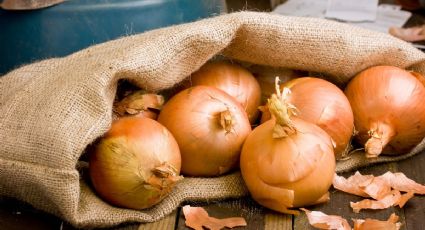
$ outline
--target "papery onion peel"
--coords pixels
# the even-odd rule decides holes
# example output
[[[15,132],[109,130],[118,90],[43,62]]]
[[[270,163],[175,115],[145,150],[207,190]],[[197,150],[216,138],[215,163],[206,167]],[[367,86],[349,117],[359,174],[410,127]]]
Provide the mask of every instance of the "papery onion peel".
[[[327,215],[322,212],[316,211],[310,211],[306,209],[302,208],[300,209],[305,212],[307,216],[309,223],[314,227],[320,229],[324,229],[345,230],[351,230],[351,228],[347,220],[341,217],[342,216],[332,215]]]
[[[117,117],[130,116],[136,116],[147,117],[156,120],[160,110],[164,104],[164,100],[163,96],[156,94],[151,93],[147,93],[143,90],[138,90],[128,95],[118,102],[114,103],[113,109],[117,116]]]
[[[226,228],[231,228],[243,226],[246,226],[247,224],[245,219],[241,217],[235,217],[220,219],[209,216],[206,210],[201,207],[192,207],[189,205],[185,205],[182,209],[185,219],[185,225],[196,230],[203,230],[203,226],[211,230],[220,230]]]
[[[347,220],[341,216],[333,215],[328,215],[322,212],[318,211],[310,211],[306,209],[302,208],[302,210],[306,213],[309,223],[314,227],[320,229],[345,230],[352,230],[352,229]],[[368,218],[364,220],[362,219],[353,219],[354,225],[353,230],[370,230],[374,229],[378,230],[396,230],[400,229],[401,223],[396,221],[398,221],[399,217],[393,213],[388,219],[389,220],[384,221]]]

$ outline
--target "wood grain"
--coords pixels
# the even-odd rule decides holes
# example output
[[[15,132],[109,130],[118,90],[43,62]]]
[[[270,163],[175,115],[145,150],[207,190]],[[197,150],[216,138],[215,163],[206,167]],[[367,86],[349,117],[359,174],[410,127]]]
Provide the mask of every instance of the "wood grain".
[[[347,219],[351,226],[353,226],[352,218],[359,219],[372,218],[382,220],[386,220],[392,213],[396,213],[400,217],[400,221],[403,225],[401,229],[405,229],[405,220],[404,213],[403,209],[397,207],[393,207],[381,210],[361,210],[359,214],[354,213],[349,205],[350,201],[355,202],[362,200],[363,198],[353,195],[348,194],[331,188],[330,191],[331,200],[325,204],[313,206],[306,208],[312,211],[320,211],[325,213],[329,215],[338,215],[343,217]],[[376,176],[380,175],[388,171],[397,171],[397,163],[388,163],[360,169],[359,172],[363,174],[372,174]],[[294,218],[294,230],[314,229],[308,222],[307,218],[305,214],[302,214]],[[340,175],[346,177],[351,176],[354,172],[346,173]]]
[[[177,213],[177,209],[170,214],[164,218],[159,221],[151,223],[147,223],[141,224],[139,225],[138,230],[149,230],[168,229],[174,229],[176,224]]]
[[[17,201],[18,200],[2,197],[0,197],[0,229],[14,230],[31,229],[37,230],[41,230],[60,229],[61,220],[52,215],[36,210],[23,202]]]
[[[264,219],[264,230],[292,230],[292,215],[283,214],[271,211],[266,211]]]
[[[264,213],[266,212],[264,208],[255,203],[251,198],[247,197],[245,198],[228,200],[220,202],[202,203],[190,203],[191,206],[198,207],[203,207],[207,211],[210,216],[217,218],[242,217],[244,217],[247,223],[247,227],[237,227],[232,229],[264,229],[265,224]],[[176,230],[185,230],[190,229],[185,226],[185,221],[184,216],[182,212],[180,212]]]
[[[411,230],[421,229],[425,229],[425,196],[415,195],[404,207],[404,213],[406,220],[406,229]],[[405,174],[409,178],[421,184],[425,184],[425,153],[423,152],[413,157],[398,163],[398,167],[399,171]]]
[[[210,216],[217,218],[240,217],[244,217],[247,223],[247,227],[238,227],[233,229],[257,230],[261,229],[268,230],[292,230],[292,216],[278,213],[267,209],[257,204],[255,201],[248,197],[247,198],[230,200],[219,202],[213,202],[208,204],[198,203],[191,203],[190,206],[201,206],[208,212]],[[176,229],[181,230],[191,229],[185,226],[185,220],[182,212],[180,212],[178,222]]]

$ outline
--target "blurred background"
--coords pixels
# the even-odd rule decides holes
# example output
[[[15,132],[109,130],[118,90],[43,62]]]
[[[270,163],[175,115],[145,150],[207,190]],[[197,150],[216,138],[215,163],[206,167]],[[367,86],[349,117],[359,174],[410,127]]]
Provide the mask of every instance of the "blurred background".
[[[313,9],[316,5],[304,0],[201,0],[70,0],[66,1],[60,0],[0,0],[1,4],[0,15],[0,76],[13,69],[27,63],[47,58],[64,56],[94,44],[103,42],[123,36],[134,34],[153,29],[197,20],[225,13],[244,10],[272,12],[280,7],[278,11],[284,9],[279,14],[285,14],[289,10],[281,5],[289,6],[295,2],[303,8],[297,11],[290,11],[296,13],[309,8]],[[397,4],[407,10],[416,12],[420,15],[423,10],[421,3],[425,0],[384,0],[378,2]],[[313,2],[325,2],[329,0],[318,0]],[[301,5],[307,3],[307,8]]]

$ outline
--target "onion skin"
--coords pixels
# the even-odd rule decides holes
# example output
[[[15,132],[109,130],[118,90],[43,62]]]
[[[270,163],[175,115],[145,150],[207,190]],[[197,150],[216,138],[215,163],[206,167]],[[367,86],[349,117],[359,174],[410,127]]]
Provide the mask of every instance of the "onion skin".
[[[247,136],[251,131],[251,127],[247,116],[242,106],[229,95],[222,91],[216,88],[208,86],[195,86],[182,91],[170,99],[164,106],[157,120],[171,131],[178,143],[182,157],[182,174],[192,176],[216,176],[224,174],[237,167],[243,142]]]
[[[287,208],[296,207],[300,207],[317,203],[316,201],[322,198],[327,192],[332,183],[335,167],[335,158],[331,139],[327,133],[315,125],[293,117],[292,122],[297,132],[286,137],[280,138],[273,138],[273,131],[275,124],[275,120],[270,120],[255,128],[247,138],[244,144],[241,154],[240,163],[241,173],[251,195],[258,203],[273,210],[285,213],[294,213]]]
[[[126,96],[121,100],[114,103],[113,110],[114,120],[118,119],[125,116],[132,116],[145,117],[150,118],[156,120],[159,112],[161,108],[164,103],[164,98],[162,95],[147,93],[143,90],[138,90]]]
[[[294,105],[298,109],[297,117],[317,125],[329,134],[335,143],[335,153],[336,159],[340,159],[347,154],[351,147],[350,142],[354,132],[354,121],[353,112],[351,108],[350,103],[342,90],[330,82],[319,78],[309,77],[302,77],[288,81],[281,86],[288,88],[291,92],[286,99],[287,103]],[[271,118],[270,114],[267,110],[261,109],[264,110],[260,121],[263,122]]]
[[[260,104],[261,96],[261,91],[260,86],[255,77],[246,69],[238,65],[223,61],[216,61],[214,62],[209,62],[202,66],[199,70],[192,74],[190,79],[192,86],[204,85],[218,88],[232,96],[244,107],[248,115],[251,125],[255,122],[258,116],[259,112],[257,108]]]
[[[365,70],[360,73],[353,78],[345,89],[345,93],[351,104],[354,114],[356,131],[358,132],[356,139],[360,144],[365,145],[366,156],[371,158],[376,157],[381,153],[390,155],[407,153],[421,141],[425,136],[425,103],[422,102],[425,97],[425,88],[418,78],[407,71],[394,66],[376,66]]]
[[[181,164],[181,157],[177,143],[170,132],[159,123],[149,118],[133,117],[125,117],[113,122],[111,128],[101,139],[96,145],[90,155],[89,162],[89,171],[91,180],[97,194],[109,203],[119,207],[135,209],[143,209],[151,207],[159,202],[169,194],[177,181],[182,178],[179,176]]]

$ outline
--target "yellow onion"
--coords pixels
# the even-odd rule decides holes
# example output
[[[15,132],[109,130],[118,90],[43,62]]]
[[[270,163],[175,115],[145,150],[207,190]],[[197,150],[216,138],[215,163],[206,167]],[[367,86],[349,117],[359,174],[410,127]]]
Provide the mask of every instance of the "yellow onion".
[[[319,78],[309,77],[303,77],[291,80],[283,84],[282,87],[289,88],[291,93],[287,96],[287,102],[295,106],[298,110],[297,117],[309,122],[316,124],[329,134],[335,143],[335,155],[337,160],[347,154],[351,147],[350,143],[354,130],[354,122],[353,113],[349,102],[343,91],[330,82]],[[270,119],[270,114],[266,106],[260,109],[263,111],[261,119],[261,123],[269,119]]]
[[[304,71],[286,68],[282,67],[278,67],[258,65],[252,65],[247,69],[254,75],[258,82],[260,86],[261,90],[261,104],[267,103],[267,99],[270,98],[273,93],[275,93],[275,77],[279,77],[281,83],[284,83],[293,79],[306,76],[309,72]]]
[[[150,118],[156,120],[158,115],[159,111],[164,103],[164,97],[158,94],[148,93],[143,90],[138,90],[126,96],[122,99],[114,103],[113,109],[116,119],[126,116],[134,116],[145,117]]]
[[[417,77],[417,81],[418,79],[422,84],[423,85],[425,86],[425,77],[421,74],[417,72],[411,71],[410,72],[416,79]]]
[[[190,80],[191,86],[203,85],[215,87],[220,89],[232,96],[244,107],[248,115],[251,125],[255,122],[258,116],[259,112],[257,108],[260,105],[261,93],[260,87],[257,81],[251,73],[244,68],[236,64],[223,61],[217,61],[213,62],[209,62],[204,65],[197,71],[191,75]]]
[[[111,128],[100,140],[96,145],[90,155],[89,162],[89,170],[91,181],[95,190],[99,196],[111,204],[120,207],[136,209],[141,209],[148,208],[158,203],[170,193],[175,184],[181,177],[179,176],[181,164],[181,157],[177,143],[170,132],[163,126],[154,120],[148,118],[138,117],[125,117],[113,122]]]
[[[158,121],[170,130],[170,131],[176,139],[179,146],[182,157],[182,174],[192,176],[215,176],[223,174],[237,167],[241,148],[246,137],[251,130],[250,124],[246,113],[241,105],[232,97],[226,93],[214,87],[206,86],[195,86],[182,91],[173,97],[165,104],[158,117]]]
[[[365,151],[368,157],[376,157],[382,153],[389,154],[401,154],[406,153],[419,143],[425,136],[425,104],[423,101],[425,97],[425,88],[417,76],[413,75],[409,72],[400,68],[392,66],[375,66],[362,71],[351,80],[345,90],[345,92],[351,104],[354,114],[355,127],[357,132],[356,139],[359,143],[365,146]]]
[[[264,123],[255,128],[246,139],[241,154],[240,167],[243,178],[252,197],[260,204],[268,208],[285,213],[297,213],[289,208],[298,207],[315,204],[324,200],[332,183],[335,167],[335,159],[332,141],[329,135],[319,127],[313,124],[291,116],[294,112],[292,107],[286,104],[282,96],[273,94],[268,103],[270,111],[275,118]]]

